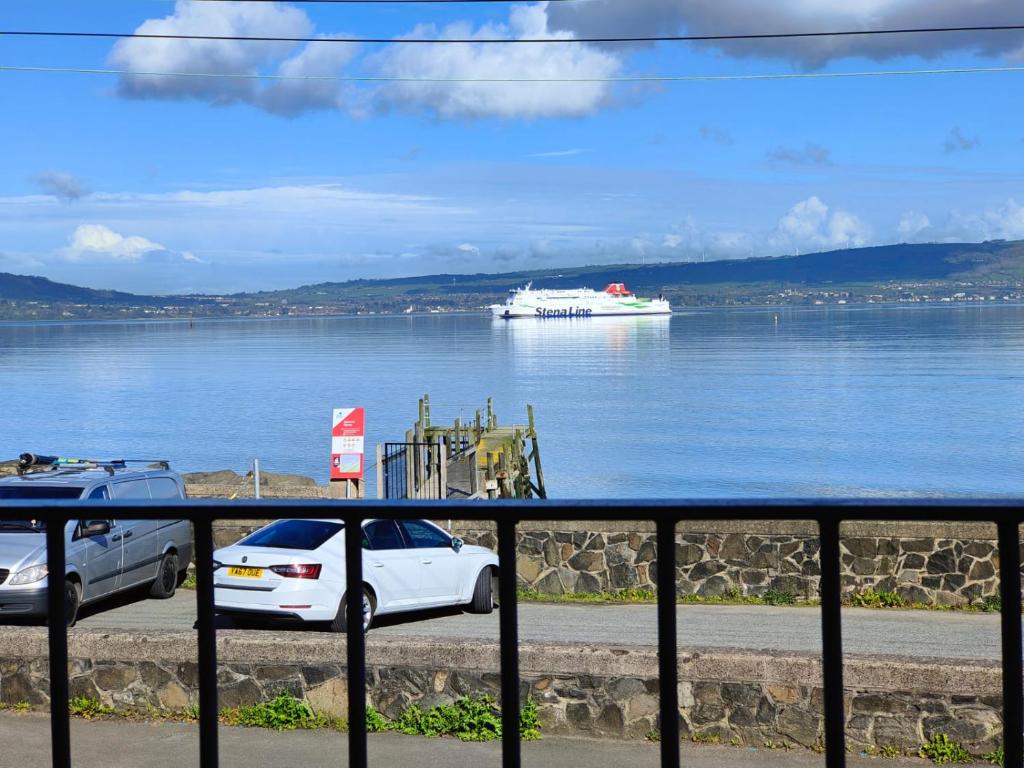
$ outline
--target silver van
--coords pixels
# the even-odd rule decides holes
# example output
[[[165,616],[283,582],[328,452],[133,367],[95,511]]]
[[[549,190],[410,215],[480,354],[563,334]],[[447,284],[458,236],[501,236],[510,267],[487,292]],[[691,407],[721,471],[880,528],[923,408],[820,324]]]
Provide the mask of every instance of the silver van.
[[[66,558],[65,600],[68,623],[73,624],[80,607],[119,592],[149,584],[150,597],[170,598],[183,579],[192,556],[192,530],[188,520],[133,520],[91,516],[67,523],[65,534]],[[69,465],[54,464],[46,468],[0,479],[0,507],[7,500],[37,500],[76,499],[96,501],[172,500],[185,498],[183,480],[165,464],[159,469],[131,469],[125,462],[81,462]],[[44,523],[33,520],[0,521],[0,618],[27,617],[47,617],[47,567]],[[97,503],[95,513],[103,514],[102,506]]]

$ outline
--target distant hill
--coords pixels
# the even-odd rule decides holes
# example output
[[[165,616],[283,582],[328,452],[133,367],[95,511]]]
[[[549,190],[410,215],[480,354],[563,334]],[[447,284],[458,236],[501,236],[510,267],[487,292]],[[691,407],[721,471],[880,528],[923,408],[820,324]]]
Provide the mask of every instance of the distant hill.
[[[948,243],[906,244],[849,249],[780,257],[674,263],[601,265],[489,274],[443,274],[390,279],[322,283],[286,290],[240,295],[262,299],[313,303],[352,298],[354,293],[377,297],[417,296],[423,294],[499,294],[533,280],[534,287],[567,288],[585,285],[598,289],[611,282],[624,282],[635,291],[658,291],[676,286],[769,283],[783,283],[813,285],[963,279],[986,281],[1018,281],[1024,278],[1024,241],[992,241],[981,243]]]
[[[152,297],[135,295],[116,291],[91,289],[55,282],[43,277],[18,275],[7,273],[0,273],[0,300],[27,302],[31,301],[53,303],[116,305],[120,304],[135,305],[153,303],[163,300]]]
[[[781,257],[675,263],[599,265],[501,273],[443,274],[390,279],[319,283],[290,289],[231,295],[230,302],[235,308],[278,302],[282,304],[335,305],[343,312],[367,306],[394,307],[422,297],[445,297],[452,308],[478,306],[482,297],[494,298],[531,280],[535,287],[566,288],[585,286],[602,289],[609,282],[624,282],[636,292],[662,292],[694,286],[716,286],[707,290],[711,294],[728,285],[782,284],[814,286],[868,283],[961,280],[992,284],[1024,281],[1024,241],[992,241],[981,243],[904,244],[840,250]],[[122,292],[91,289],[55,282],[47,278],[0,273],[0,301],[87,305],[101,307],[150,307],[171,304],[204,311],[217,309],[213,296],[172,297],[142,296]]]

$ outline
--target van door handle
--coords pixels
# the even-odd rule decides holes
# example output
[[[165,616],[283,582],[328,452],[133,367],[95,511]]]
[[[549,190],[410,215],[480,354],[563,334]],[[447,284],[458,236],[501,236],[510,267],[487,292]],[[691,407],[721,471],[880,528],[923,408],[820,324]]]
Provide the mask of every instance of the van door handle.
[[[113,536],[112,535],[111,540],[113,542],[117,542],[122,540],[122,536],[121,534],[117,534]]]
[[[432,560],[430,559],[426,559],[426,558],[421,560],[421,563],[426,564],[431,564],[432,562]]]
[[[384,564],[380,562],[372,562],[371,565],[376,568],[382,568]]]
[[[126,539],[132,537],[133,533],[133,531],[129,530],[124,534],[124,538]]]

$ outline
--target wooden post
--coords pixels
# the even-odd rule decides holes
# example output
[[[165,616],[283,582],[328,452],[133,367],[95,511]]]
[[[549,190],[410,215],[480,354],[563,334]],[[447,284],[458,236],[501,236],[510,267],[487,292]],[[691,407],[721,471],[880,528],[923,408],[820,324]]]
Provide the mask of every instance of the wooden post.
[[[406,479],[405,498],[411,499],[414,498],[415,483],[414,466],[415,462],[414,451],[415,453],[414,438],[415,434],[414,430],[407,430],[406,434],[405,459],[405,471]]]
[[[458,454],[462,449],[462,440],[461,417],[455,419],[454,428],[454,442],[453,453]]]
[[[497,481],[494,463],[494,459],[493,454],[489,453],[487,455],[487,465],[486,484],[485,484],[488,500],[494,500],[497,491],[491,487],[491,483]]]
[[[541,499],[547,499],[543,473],[539,451],[539,444],[535,425],[533,405],[527,404],[529,435],[532,446],[531,456],[533,460],[537,482],[536,486],[538,495]]]
[[[476,410],[475,415],[475,431],[474,442],[479,443],[482,435],[481,420],[481,414],[480,410]]]

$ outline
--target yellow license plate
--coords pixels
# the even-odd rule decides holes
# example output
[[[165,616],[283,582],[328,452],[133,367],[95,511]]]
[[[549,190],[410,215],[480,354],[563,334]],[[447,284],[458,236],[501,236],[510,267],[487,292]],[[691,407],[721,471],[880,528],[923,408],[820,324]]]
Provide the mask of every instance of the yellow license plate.
[[[252,567],[232,566],[228,568],[228,575],[231,576],[251,578],[260,578],[262,575],[263,569],[258,567]]]

